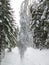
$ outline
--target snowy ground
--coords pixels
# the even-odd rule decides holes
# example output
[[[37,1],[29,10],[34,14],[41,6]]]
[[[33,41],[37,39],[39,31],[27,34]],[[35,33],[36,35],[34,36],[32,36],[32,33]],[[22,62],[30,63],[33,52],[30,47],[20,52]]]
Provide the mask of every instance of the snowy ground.
[[[1,63],[1,65],[49,65],[49,50],[45,50],[47,49],[41,51],[37,49],[29,48],[27,48],[26,52],[25,52],[23,60],[20,59],[19,51],[17,47],[13,49],[11,53],[10,51],[9,54],[7,51],[5,56]]]

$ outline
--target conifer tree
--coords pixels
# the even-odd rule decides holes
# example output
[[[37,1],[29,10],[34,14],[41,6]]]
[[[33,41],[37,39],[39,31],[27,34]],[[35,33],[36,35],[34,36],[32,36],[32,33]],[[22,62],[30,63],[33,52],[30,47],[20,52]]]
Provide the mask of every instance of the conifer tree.
[[[33,8],[33,6],[31,6],[30,11],[32,15],[32,23],[31,30],[34,29],[34,36],[33,37],[35,46],[38,48],[49,48],[49,0],[40,0],[38,4],[37,3],[36,7]]]
[[[2,52],[5,48],[9,48],[10,52],[11,50],[12,49],[10,48],[15,47],[16,41],[16,37],[14,36],[15,28],[13,24],[13,20],[14,21],[12,13],[13,13],[12,8],[10,6],[10,0],[0,0],[0,55],[5,55],[1,53],[4,53]]]
[[[27,48],[27,47],[31,47],[32,45],[32,41],[33,43],[32,39],[32,35],[30,31],[29,25],[30,21],[30,17],[28,15],[28,10],[29,0],[24,0],[21,5],[20,14],[20,26],[21,24],[20,31],[18,37],[18,45],[17,45],[19,49],[21,59],[22,58],[23,58],[25,52]]]

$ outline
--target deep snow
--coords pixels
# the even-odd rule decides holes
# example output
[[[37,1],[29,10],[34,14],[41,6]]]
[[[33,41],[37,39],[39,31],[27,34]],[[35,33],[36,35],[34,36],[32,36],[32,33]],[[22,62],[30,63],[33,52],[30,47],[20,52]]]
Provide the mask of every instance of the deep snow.
[[[4,59],[2,60],[1,65],[49,65],[49,50],[45,50],[47,49],[44,50],[41,50],[41,51],[38,49],[34,49],[30,47],[31,48],[27,48],[26,52],[25,52],[23,60],[20,59],[19,49],[17,47],[13,49],[12,52],[6,52],[5,55]]]

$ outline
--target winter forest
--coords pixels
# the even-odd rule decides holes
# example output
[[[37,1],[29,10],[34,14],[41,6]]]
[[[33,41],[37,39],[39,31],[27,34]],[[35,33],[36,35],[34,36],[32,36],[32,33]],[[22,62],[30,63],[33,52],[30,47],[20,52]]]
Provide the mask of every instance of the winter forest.
[[[19,1],[15,0],[0,0],[0,65],[49,65],[49,0],[17,0]],[[18,14],[20,15],[17,15]]]

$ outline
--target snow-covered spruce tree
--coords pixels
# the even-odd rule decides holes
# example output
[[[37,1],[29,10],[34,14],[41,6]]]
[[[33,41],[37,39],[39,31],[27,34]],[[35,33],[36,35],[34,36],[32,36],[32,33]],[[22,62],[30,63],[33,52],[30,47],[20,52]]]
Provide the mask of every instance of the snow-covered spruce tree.
[[[31,45],[33,41],[32,42],[32,37],[31,33],[29,29],[29,21],[30,19],[28,15],[27,14],[28,2],[30,0],[24,0],[21,5],[20,16],[20,25],[21,25],[19,34],[18,41],[18,46],[20,51],[20,55],[22,59],[23,58],[25,50],[26,50],[26,48],[31,46],[33,45]]]
[[[5,56],[3,55],[2,54],[4,53],[4,46],[3,42],[6,41],[4,39],[5,37],[3,31],[3,26],[1,22],[1,19],[0,21],[0,61],[1,63],[1,58],[3,57]],[[1,55],[3,56],[1,57]],[[2,41],[3,40],[5,41]],[[1,53],[1,52],[2,52],[3,53]]]
[[[49,0],[40,0],[38,4],[35,6],[37,7],[31,6],[30,11],[32,15],[32,23],[31,30],[34,29],[34,34],[33,39],[34,43],[37,48],[49,48]]]
[[[1,53],[4,53],[2,52],[5,48],[9,48],[10,52],[11,51],[11,47],[15,46],[15,41],[14,32],[13,28],[14,30],[13,22],[14,20],[12,16],[12,10],[10,6],[10,0],[0,0],[0,55],[5,55]]]

